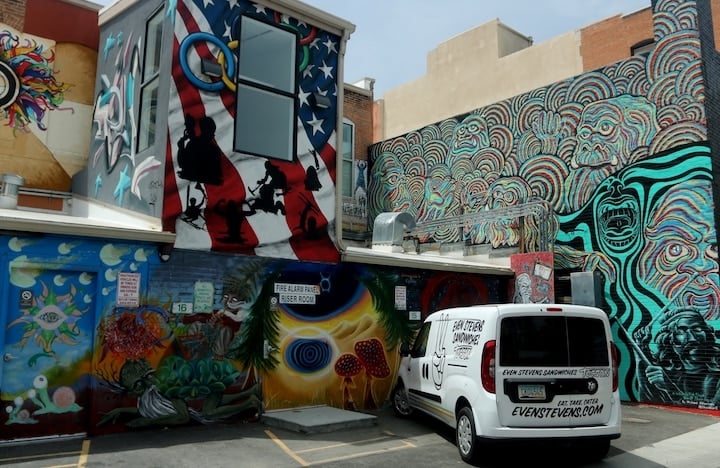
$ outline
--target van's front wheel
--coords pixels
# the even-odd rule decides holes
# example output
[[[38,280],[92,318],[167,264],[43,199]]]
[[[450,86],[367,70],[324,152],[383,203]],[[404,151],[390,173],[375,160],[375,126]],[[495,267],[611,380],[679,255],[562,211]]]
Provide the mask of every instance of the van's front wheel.
[[[456,442],[461,458],[468,463],[472,463],[477,458],[477,437],[472,410],[468,407],[462,407],[457,414],[456,427]]]
[[[398,383],[395,387],[392,394],[392,402],[393,410],[396,416],[403,417],[408,417],[412,415],[413,409],[410,405],[408,400],[406,391],[402,383]]]

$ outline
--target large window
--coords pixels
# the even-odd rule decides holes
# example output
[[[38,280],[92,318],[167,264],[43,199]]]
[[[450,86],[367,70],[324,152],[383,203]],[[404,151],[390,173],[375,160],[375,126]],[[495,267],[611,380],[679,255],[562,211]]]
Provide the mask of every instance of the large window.
[[[140,100],[139,129],[137,151],[141,151],[154,145],[156,138],[156,124],[159,84],[159,73],[162,44],[163,12],[161,8],[147,21],[146,32],[146,43],[142,77]]]
[[[234,150],[239,152],[289,161],[293,160],[295,155],[296,87],[296,69],[297,37],[293,32],[244,16],[241,20],[241,39],[239,43],[239,62],[238,66]]]
[[[500,366],[533,367],[576,367],[587,366],[600,367],[609,365],[609,351],[603,322],[598,319],[582,317],[540,316],[506,317],[501,322],[500,347]]]
[[[353,197],[353,172],[354,150],[354,124],[346,119],[343,122],[342,145],[342,195],[345,197]]]

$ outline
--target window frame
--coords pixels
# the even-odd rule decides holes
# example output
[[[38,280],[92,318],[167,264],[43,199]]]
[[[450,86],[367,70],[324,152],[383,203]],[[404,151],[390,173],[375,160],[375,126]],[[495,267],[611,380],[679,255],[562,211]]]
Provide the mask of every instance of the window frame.
[[[352,198],[354,196],[353,189],[355,166],[355,146],[356,124],[347,118],[343,118],[342,125],[343,125],[342,132],[343,138],[341,144],[341,177],[343,177],[342,184],[342,197]],[[346,154],[344,149],[346,130],[346,128],[349,128],[351,132],[349,159],[346,159]],[[349,181],[344,180],[344,171],[346,162],[350,167]]]
[[[234,78],[236,85],[235,100],[235,120],[233,126],[233,151],[244,154],[288,162],[294,162],[297,158],[297,133],[296,129],[299,111],[298,106],[299,83],[297,71],[298,67],[298,58],[301,54],[299,33],[291,28],[280,27],[276,24],[243,14],[239,22],[240,36],[242,36],[243,21],[247,20],[256,22],[275,29],[280,32],[291,34],[294,38],[294,48],[293,52],[294,62],[291,69],[292,84],[290,92],[275,87],[242,77],[240,71],[242,67],[242,47],[238,47],[236,74]],[[292,106],[292,115],[287,130],[287,136],[289,140],[289,153],[283,156],[276,154],[271,154],[271,151],[256,151],[243,147],[239,142],[243,135],[239,130],[241,121],[238,117],[244,109],[240,97],[241,89],[260,92],[259,94],[267,93],[277,97],[288,99]]]
[[[650,38],[651,39],[646,39],[639,42],[631,46],[630,49],[631,56],[638,56],[647,54],[653,51],[656,44],[654,39]]]
[[[165,34],[164,27],[164,12],[162,8],[158,8],[147,18],[145,26],[145,45],[143,51],[143,58],[138,108],[138,123],[136,131],[135,151],[138,153],[154,147],[157,142],[157,117],[158,95],[160,91],[160,71],[162,67],[162,47]],[[148,39],[150,36],[150,28],[153,24],[153,20],[159,20],[156,24],[160,31],[158,42],[160,46],[153,49],[153,54],[152,59],[158,63],[152,74],[148,74],[148,66],[150,62],[150,48],[148,45]],[[145,113],[145,99],[147,90],[153,91],[153,85],[155,94],[155,104],[150,106],[155,108],[154,115]],[[151,118],[147,126],[145,123],[145,118]]]

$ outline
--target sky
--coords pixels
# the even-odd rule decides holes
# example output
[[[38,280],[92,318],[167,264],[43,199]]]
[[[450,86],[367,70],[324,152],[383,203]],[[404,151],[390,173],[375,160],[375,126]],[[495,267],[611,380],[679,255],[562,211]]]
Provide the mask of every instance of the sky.
[[[631,13],[650,6],[650,0],[404,0],[303,0],[308,4],[353,23],[357,27],[348,42],[345,63],[344,83],[354,83],[366,77],[375,79],[374,96],[379,99],[388,90],[425,75],[427,54],[441,43],[476,26],[498,18],[502,23],[524,35],[532,37],[535,44],[615,15]],[[113,0],[94,0],[105,6]]]

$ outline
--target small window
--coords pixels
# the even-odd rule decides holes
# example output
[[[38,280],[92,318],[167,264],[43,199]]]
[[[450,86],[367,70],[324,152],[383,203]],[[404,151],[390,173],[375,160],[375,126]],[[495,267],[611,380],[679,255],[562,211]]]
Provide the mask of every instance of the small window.
[[[239,48],[234,145],[234,150],[243,153],[289,161],[294,160],[295,154],[296,102],[297,36],[293,32],[244,16],[241,20],[241,37]]]
[[[427,345],[429,338],[431,326],[432,322],[426,322],[419,331],[413,343],[410,356],[414,358],[423,357],[426,355]]]
[[[655,43],[653,39],[648,39],[638,43],[631,47],[631,56],[635,56],[647,54],[654,50],[655,46]]]
[[[156,124],[159,86],[159,74],[162,44],[163,15],[162,10],[158,10],[148,21],[146,28],[145,53],[140,96],[140,108],[137,152],[142,151],[154,145],[156,138]]]
[[[345,197],[353,197],[353,173],[354,151],[354,124],[346,119],[343,123],[342,150],[342,195]]]

